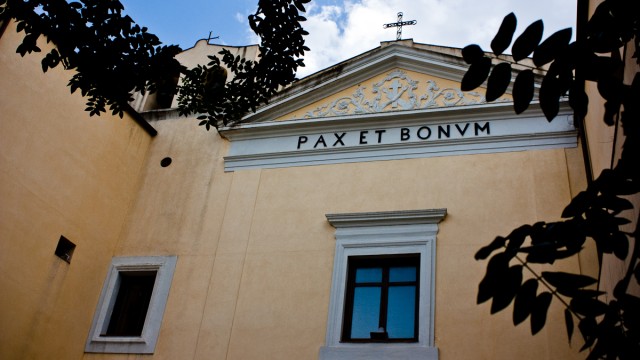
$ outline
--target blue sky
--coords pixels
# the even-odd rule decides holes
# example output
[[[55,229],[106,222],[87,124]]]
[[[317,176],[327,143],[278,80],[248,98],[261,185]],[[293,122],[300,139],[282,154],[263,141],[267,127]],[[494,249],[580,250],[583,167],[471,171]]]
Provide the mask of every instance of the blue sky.
[[[302,25],[311,33],[305,40],[311,49],[305,56],[307,67],[298,74],[303,76],[379,46],[380,41],[395,40],[395,29],[383,29],[382,24],[396,21],[396,12],[404,11],[404,20],[417,20],[417,25],[403,27],[403,39],[412,38],[415,42],[456,47],[463,47],[471,43],[479,43],[486,51],[504,16],[513,11],[519,20],[516,35],[522,32],[527,25],[538,19],[544,19],[546,37],[558,29],[575,26],[575,0],[343,0],[316,0],[307,5],[307,22]],[[127,13],[139,24],[147,27],[166,44],[176,44],[186,49],[194,45],[197,40],[208,37],[210,31],[220,38],[211,41],[218,44],[237,45],[254,44],[258,41],[249,28],[247,17],[257,9],[258,0],[121,0]]]

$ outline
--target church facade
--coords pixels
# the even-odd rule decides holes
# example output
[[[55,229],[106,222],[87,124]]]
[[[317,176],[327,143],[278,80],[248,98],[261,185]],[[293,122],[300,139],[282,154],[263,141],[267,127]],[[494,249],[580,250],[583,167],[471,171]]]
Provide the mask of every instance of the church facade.
[[[153,109],[148,99],[140,99],[124,118],[87,119],[81,96],[68,95],[63,71],[40,73],[38,59],[15,55],[16,34],[11,24],[0,40],[3,98],[2,151],[0,268],[5,275],[1,281],[0,354],[2,358],[170,359],[580,359],[579,338],[569,347],[561,306],[553,303],[544,330],[532,337],[527,322],[514,328],[509,310],[491,316],[489,303],[476,305],[477,288],[487,264],[473,260],[475,252],[498,235],[506,235],[521,224],[557,219],[567,202],[586,186],[582,157],[570,109],[564,106],[555,121],[548,123],[536,103],[522,116],[514,115],[508,92],[501,100],[487,104],[483,91],[461,92],[458,87],[466,68],[458,49],[419,44],[409,40],[382,43],[379,47],[298,81],[265,106],[246,116],[241,125],[207,132],[193,119],[178,117],[176,109]],[[595,259],[583,255],[553,266],[558,271],[595,272]],[[197,63],[201,56],[215,52],[216,47],[202,41],[180,55],[180,61]],[[251,48],[236,48],[237,52],[256,55]]]

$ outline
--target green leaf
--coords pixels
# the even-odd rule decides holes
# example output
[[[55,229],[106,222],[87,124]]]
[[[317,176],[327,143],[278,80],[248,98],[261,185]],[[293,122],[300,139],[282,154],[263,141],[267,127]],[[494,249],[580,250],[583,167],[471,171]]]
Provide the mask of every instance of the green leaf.
[[[567,332],[568,338],[568,342],[571,343],[572,336],[574,328],[574,326],[573,317],[571,312],[568,308],[564,310],[565,321]]]
[[[572,28],[565,28],[554,33],[536,48],[533,55],[533,63],[538,67],[545,65],[555,59],[557,55],[563,52],[568,46],[572,36]]]
[[[513,12],[504,17],[499,29],[496,35],[491,42],[491,49],[495,55],[500,55],[508,48],[511,43],[516,28],[517,22],[517,18]]]
[[[531,313],[535,302],[538,285],[538,279],[529,279],[521,286],[515,298],[514,305],[513,317],[513,321],[514,325],[518,325],[527,319]]]
[[[462,55],[464,60],[467,64],[471,64],[479,60],[483,57],[484,57],[484,52],[479,45],[474,44],[466,46],[462,50]]]
[[[461,91],[470,91],[475,89],[481,85],[487,78],[491,69],[491,59],[487,57],[482,57],[473,63],[469,68],[463,78],[461,84]]]
[[[543,292],[536,298],[531,315],[531,331],[533,336],[540,331],[544,326],[546,322],[546,318],[548,309],[550,305],[552,298],[552,294],[549,292]]]
[[[508,63],[500,63],[494,67],[488,79],[487,85],[486,98],[487,102],[491,102],[497,99],[504,94],[509,85],[511,81],[511,65]]]
[[[526,28],[524,32],[516,39],[512,48],[512,54],[515,61],[517,62],[525,58],[531,54],[538,45],[542,37],[544,27],[542,20],[537,20]]]
[[[598,281],[591,277],[586,275],[574,274],[563,272],[555,272],[543,271],[541,274],[542,278],[546,281],[551,285],[557,288],[565,288],[576,289],[585,287],[596,283]]]
[[[528,107],[533,98],[534,94],[534,75],[532,70],[525,70],[520,72],[517,76],[513,87],[514,109],[516,114],[520,114],[525,111]]]

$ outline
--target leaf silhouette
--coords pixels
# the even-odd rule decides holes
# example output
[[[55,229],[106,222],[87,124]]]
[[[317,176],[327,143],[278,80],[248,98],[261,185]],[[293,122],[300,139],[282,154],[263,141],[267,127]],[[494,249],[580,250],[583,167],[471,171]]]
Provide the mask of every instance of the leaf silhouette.
[[[491,60],[487,57],[482,57],[472,64],[464,76],[461,83],[461,91],[470,91],[480,86],[487,78],[491,69]]]
[[[467,64],[471,64],[479,60],[483,57],[484,57],[484,52],[479,45],[474,44],[466,46],[462,50],[462,55],[464,60]]]
[[[566,28],[556,32],[540,44],[535,50],[533,56],[533,63],[538,67],[545,65],[555,59],[557,55],[563,51],[568,45],[571,39],[572,33],[572,28]]]
[[[531,313],[531,331],[533,336],[540,331],[544,326],[546,322],[546,318],[548,309],[552,299],[552,294],[548,292],[543,292],[536,298],[533,309]]]
[[[591,277],[584,275],[574,274],[563,272],[555,272],[543,271],[541,275],[543,279],[553,286],[557,288],[573,288],[575,289],[585,287],[596,283],[598,281]]]
[[[498,32],[494,38],[491,42],[491,49],[495,55],[500,55],[508,48],[511,43],[516,28],[517,22],[517,18],[513,12],[504,17]]]
[[[531,313],[533,309],[533,305],[535,302],[538,285],[538,279],[529,279],[521,286],[514,301],[513,322],[515,326],[523,322]]]
[[[500,63],[494,67],[488,79],[487,85],[486,98],[488,102],[494,101],[504,94],[511,80],[511,65],[508,63]]]
[[[542,37],[544,27],[542,20],[537,20],[526,28],[525,30],[515,41],[512,48],[512,53],[513,57],[516,62],[526,58],[530,54],[531,54],[538,45]]]
[[[572,314],[571,312],[568,308],[564,310],[565,320],[569,344],[571,340],[574,328],[574,324]]]
[[[513,91],[514,105],[514,109],[517,114],[520,114],[525,111],[528,107],[533,98],[534,92],[534,76],[532,70],[524,70],[518,74],[514,83]]]
[[[559,111],[559,102],[561,94],[560,83],[558,79],[554,77],[550,76],[545,76],[542,82],[539,95],[540,101],[540,105],[546,118],[549,122],[553,120],[557,115]]]

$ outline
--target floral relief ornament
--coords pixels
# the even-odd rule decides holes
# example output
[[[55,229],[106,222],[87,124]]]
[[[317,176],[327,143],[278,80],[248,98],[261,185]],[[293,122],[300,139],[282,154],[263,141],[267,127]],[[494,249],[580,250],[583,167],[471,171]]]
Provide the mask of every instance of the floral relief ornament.
[[[477,92],[464,92],[456,88],[440,88],[435,80],[428,80],[421,95],[416,95],[419,91],[418,81],[411,79],[403,70],[394,70],[382,80],[372,85],[371,96],[367,97],[365,86],[358,86],[355,92],[350,96],[344,96],[305,113],[304,118],[313,118],[359,114],[374,113],[386,111],[409,110],[469,105],[486,103],[485,97]],[[506,97],[497,101],[510,101]]]

